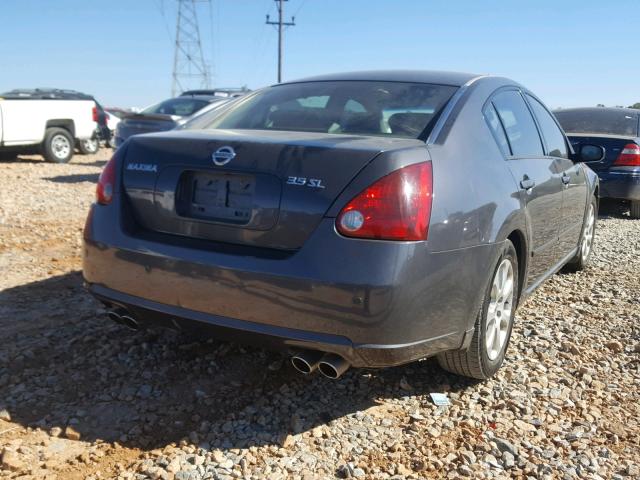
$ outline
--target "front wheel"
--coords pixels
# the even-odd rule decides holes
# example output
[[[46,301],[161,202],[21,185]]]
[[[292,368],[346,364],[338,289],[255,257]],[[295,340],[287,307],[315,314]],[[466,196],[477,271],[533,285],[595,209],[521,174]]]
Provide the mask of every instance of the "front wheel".
[[[518,298],[518,258],[514,247],[511,241],[505,240],[499,260],[495,267],[481,306],[474,325],[474,332],[469,348],[465,350],[448,351],[438,355],[438,362],[442,368],[453,373],[467,377],[484,380],[494,375],[502,365],[509,342],[512,330]]]
[[[45,138],[42,147],[43,155],[46,161],[56,163],[67,163],[73,155],[74,141],[70,133],[65,129],[53,127],[55,128],[48,128],[45,133]]]
[[[640,200],[630,201],[630,214],[631,218],[636,219],[640,219]]]
[[[566,270],[573,271],[579,271],[585,269],[587,265],[594,246],[596,222],[597,216],[597,201],[594,196],[589,204],[585,218],[579,245],[578,246],[578,251],[573,259],[568,262],[566,266]]]

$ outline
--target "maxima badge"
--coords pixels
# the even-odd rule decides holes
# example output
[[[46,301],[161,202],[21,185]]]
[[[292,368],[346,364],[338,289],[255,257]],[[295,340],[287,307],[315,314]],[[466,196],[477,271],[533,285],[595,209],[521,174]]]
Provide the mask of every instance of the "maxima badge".
[[[212,159],[215,165],[220,166],[226,165],[228,163],[234,158],[235,158],[236,154],[234,150],[231,146],[223,146],[216,150],[212,155]]]

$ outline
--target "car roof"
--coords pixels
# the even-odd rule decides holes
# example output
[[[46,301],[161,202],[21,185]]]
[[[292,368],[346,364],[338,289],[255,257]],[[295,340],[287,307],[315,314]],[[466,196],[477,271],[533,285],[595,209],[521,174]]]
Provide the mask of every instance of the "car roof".
[[[615,107],[577,107],[575,108],[567,108],[557,109],[552,112],[554,113],[571,112],[575,112],[589,114],[603,112],[618,112],[622,114],[638,115],[640,114],[640,110],[636,109],[629,108]]]
[[[476,74],[468,73],[441,71],[415,70],[376,70],[374,71],[368,71],[350,72],[330,74],[305,78],[283,83],[285,84],[320,81],[384,81],[403,82],[426,83],[455,86],[461,86],[473,79],[482,76]]]
[[[210,102],[228,100],[229,97],[220,96],[216,95],[196,94],[192,95],[183,95],[185,94],[173,98],[190,98],[209,101]]]
[[[219,89],[197,89],[187,90],[181,93],[180,96],[189,96],[208,95],[221,97],[225,98],[229,98],[243,95],[251,91],[247,88],[221,88]]]
[[[95,100],[93,96],[88,94],[69,89],[45,88],[40,88],[28,89],[24,88],[22,89],[15,89],[1,94],[2,97],[7,98],[21,98],[44,99],[70,99]]]

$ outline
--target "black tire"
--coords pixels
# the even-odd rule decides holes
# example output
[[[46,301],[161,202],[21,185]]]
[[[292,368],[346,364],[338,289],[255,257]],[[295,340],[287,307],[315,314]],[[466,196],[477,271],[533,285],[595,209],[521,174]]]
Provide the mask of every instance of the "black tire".
[[[12,161],[17,159],[18,152],[12,152],[11,151],[5,152],[0,151],[0,161]]]
[[[42,146],[42,153],[46,161],[54,163],[67,163],[72,158],[74,151],[74,140],[71,134],[66,130],[62,128],[53,127],[46,129],[45,136]]]
[[[100,148],[100,142],[98,138],[94,136],[93,138],[85,140],[79,140],[77,143],[77,147],[80,153],[85,155],[94,154],[98,152]]]
[[[640,201],[636,200],[630,202],[630,214],[631,218],[636,219],[640,219]]]
[[[595,197],[593,197],[586,213],[583,224],[583,228],[581,232],[580,241],[578,245],[578,253],[565,265],[564,270],[570,272],[580,271],[586,268],[592,253],[595,241],[595,234],[597,222],[598,210],[598,203]],[[589,217],[592,211],[593,213],[593,223],[591,232],[589,233]],[[591,238],[587,248],[585,245],[588,240],[587,235],[591,235]]]
[[[516,251],[511,241],[506,240],[498,260],[495,265],[485,293],[483,301],[474,325],[474,331],[469,348],[465,350],[455,350],[442,353],[437,356],[438,363],[444,369],[455,374],[471,378],[484,380],[489,378],[495,374],[503,364],[505,354],[509,344],[515,316],[515,312],[518,304],[519,291],[518,260]],[[505,331],[500,348],[493,349],[493,358],[490,358],[489,348],[487,344],[487,328],[489,321],[489,309],[492,304],[492,296],[495,296],[494,283],[501,267],[507,268],[506,263],[511,264],[512,278],[512,291],[510,303],[510,313],[507,320],[496,314],[493,318],[498,319],[502,318],[500,325],[504,324]],[[497,300],[494,304],[501,304]]]

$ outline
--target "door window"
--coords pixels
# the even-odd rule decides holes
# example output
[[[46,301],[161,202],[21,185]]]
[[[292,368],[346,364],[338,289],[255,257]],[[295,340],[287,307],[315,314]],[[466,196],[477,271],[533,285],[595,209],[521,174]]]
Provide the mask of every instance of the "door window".
[[[493,132],[495,139],[504,155],[511,155],[511,153],[506,135],[493,105],[491,103],[487,105],[484,111],[484,116],[490,129]]]
[[[568,151],[564,135],[551,115],[546,109],[538,100],[527,94],[527,98],[537,119],[543,135],[547,148],[547,155],[555,157],[568,158]]]
[[[541,140],[538,131],[531,113],[519,92],[515,91],[506,91],[497,94],[493,99],[493,103],[505,129],[513,156],[531,156],[535,157],[544,155]]]

